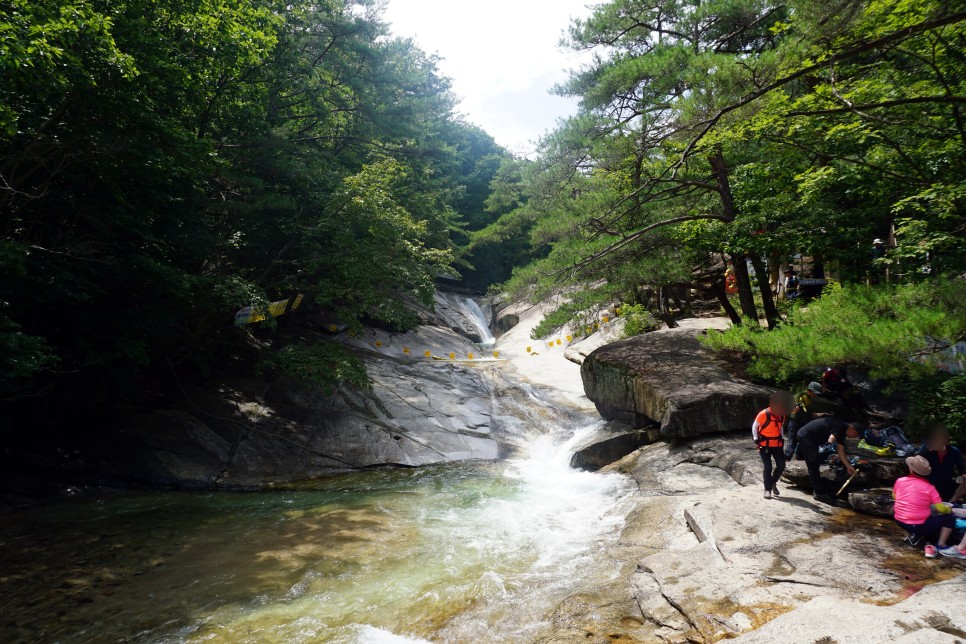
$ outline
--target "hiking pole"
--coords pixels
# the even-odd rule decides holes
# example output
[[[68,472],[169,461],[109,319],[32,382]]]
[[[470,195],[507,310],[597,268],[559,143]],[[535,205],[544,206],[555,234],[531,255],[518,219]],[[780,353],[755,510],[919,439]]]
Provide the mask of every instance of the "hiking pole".
[[[850,476],[838,491],[835,496],[837,497],[842,494],[842,493],[856,477],[860,471],[856,468],[854,473]]]

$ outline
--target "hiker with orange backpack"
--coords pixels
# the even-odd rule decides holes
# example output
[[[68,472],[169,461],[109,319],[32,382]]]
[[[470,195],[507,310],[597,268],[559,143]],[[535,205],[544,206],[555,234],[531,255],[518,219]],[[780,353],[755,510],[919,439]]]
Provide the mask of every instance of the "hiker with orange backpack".
[[[784,451],[783,428],[792,404],[791,396],[786,392],[776,392],[770,398],[769,407],[759,412],[752,426],[752,434],[758,448],[763,467],[764,499],[770,499],[780,496],[777,483],[785,468],[786,460]],[[774,469],[771,463],[774,459]]]

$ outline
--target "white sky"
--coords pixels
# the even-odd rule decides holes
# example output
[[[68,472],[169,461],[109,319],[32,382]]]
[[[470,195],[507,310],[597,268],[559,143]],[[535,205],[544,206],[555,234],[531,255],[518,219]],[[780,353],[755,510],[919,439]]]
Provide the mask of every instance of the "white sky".
[[[442,73],[452,79],[454,93],[463,100],[459,109],[472,122],[486,130],[502,145],[517,154],[531,153],[539,137],[554,126],[558,118],[574,114],[576,102],[549,94],[550,88],[567,77],[566,71],[579,66],[581,58],[573,52],[564,51],[557,45],[572,17],[588,17],[593,0],[388,0],[385,16],[399,37],[413,37],[421,48],[442,57],[439,66]]]

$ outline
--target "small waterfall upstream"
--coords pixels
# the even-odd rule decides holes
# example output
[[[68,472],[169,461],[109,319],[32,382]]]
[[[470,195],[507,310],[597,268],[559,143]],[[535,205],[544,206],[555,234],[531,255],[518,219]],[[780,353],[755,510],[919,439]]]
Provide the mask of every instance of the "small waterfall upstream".
[[[480,344],[485,347],[492,347],[495,343],[495,339],[491,331],[489,323],[477,301],[468,297],[464,297],[459,300],[460,309],[463,314],[474,326],[477,330],[481,338]]]
[[[632,484],[624,475],[578,472],[568,465],[576,445],[598,427],[593,419],[562,410],[529,386],[502,382],[493,428],[514,451],[508,460],[354,473],[310,483],[296,490],[252,493],[204,492],[157,492],[54,504],[13,515],[0,528],[0,562],[5,614],[19,616],[0,625],[0,634],[6,641],[267,642],[335,642],[348,643],[446,641],[525,642],[535,638],[556,605],[581,587],[608,581],[615,572],[600,564],[600,551],[617,541],[630,503]]]
[[[495,339],[490,327],[490,321],[477,300],[466,295],[454,292],[437,290],[435,298],[436,302],[435,309],[442,321],[454,330],[468,336],[474,335],[479,337],[479,344],[485,348],[491,348],[495,343]]]

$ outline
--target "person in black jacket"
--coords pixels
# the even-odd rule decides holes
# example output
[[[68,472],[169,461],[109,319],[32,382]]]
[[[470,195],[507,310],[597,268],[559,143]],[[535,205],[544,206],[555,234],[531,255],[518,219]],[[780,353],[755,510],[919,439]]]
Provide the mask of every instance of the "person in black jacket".
[[[966,472],[962,453],[957,447],[950,445],[950,435],[948,429],[941,424],[937,424],[928,432],[926,440],[917,453],[926,458],[931,467],[931,472],[927,479],[935,486],[943,500],[954,503],[959,501],[966,497],[966,484],[963,480],[963,476]]]
[[[850,475],[855,474],[855,469],[848,460],[845,449],[846,438],[858,438],[861,434],[861,427],[855,423],[850,424],[833,417],[826,417],[813,420],[799,429],[797,434],[798,442],[798,451],[806,463],[809,478],[813,491],[813,496],[818,500],[827,501],[831,498],[824,491],[824,487],[820,474],[820,467],[821,463],[819,453],[821,445],[834,442],[840,460]]]

